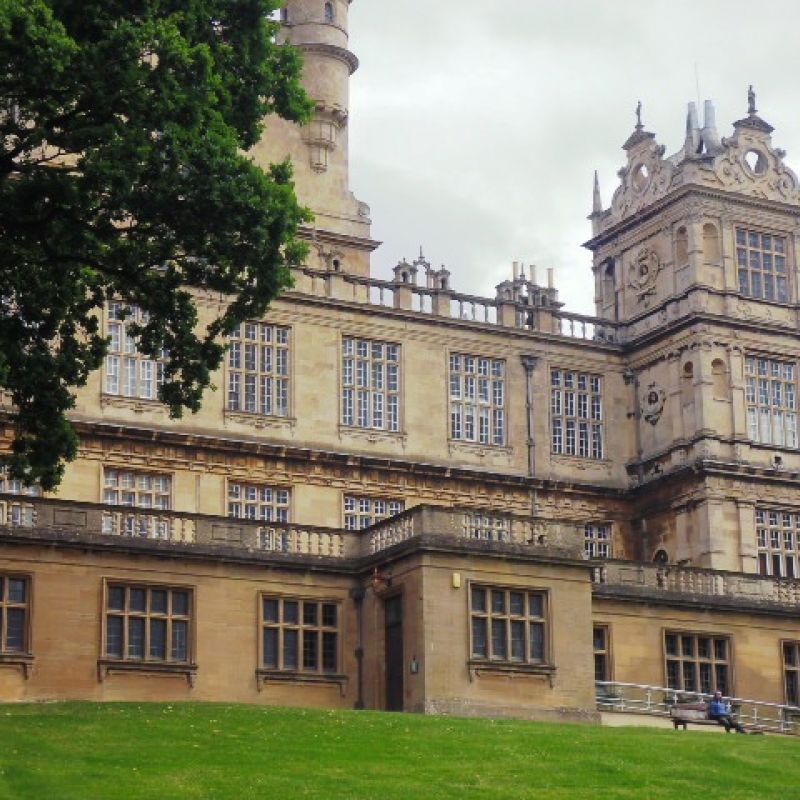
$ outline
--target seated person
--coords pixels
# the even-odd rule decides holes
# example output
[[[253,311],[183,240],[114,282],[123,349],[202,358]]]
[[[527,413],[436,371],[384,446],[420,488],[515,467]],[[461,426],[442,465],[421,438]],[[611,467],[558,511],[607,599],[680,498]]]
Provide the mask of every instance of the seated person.
[[[727,733],[731,732],[732,727],[738,733],[746,733],[744,727],[737,721],[733,718],[729,702],[724,701],[721,691],[717,690],[708,705],[708,718],[715,721],[720,725],[725,727]]]

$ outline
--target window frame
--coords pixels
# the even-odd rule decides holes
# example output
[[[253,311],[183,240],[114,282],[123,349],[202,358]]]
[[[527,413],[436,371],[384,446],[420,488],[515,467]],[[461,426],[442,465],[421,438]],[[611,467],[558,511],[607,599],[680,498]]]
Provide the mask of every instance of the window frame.
[[[664,686],[672,692],[697,695],[712,694],[717,688],[717,675],[716,666],[723,663],[727,670],[727,685],[722,690],[725,696],[734,696],[735,677],[734,666],[735,661],[734,638],[733,634],[715,632],[691,630],[680,630],[676,628],[664,627],[661,632],[662,665],[664,680]],[[670,686],[668,660],[679,662],[680,683],[684,684],[685,674],[683,670],[684,661],[695,664],[695,674],[698,684],[697,689],[686,689],[683,685],[677,688]],[[707,659],[694,655],[690,658],[684,657],[682,650],[684,637],[691,637],[695,640],[694,645],[694,653],[698,652],[698,639],[708,639],[712,642],[711,647],[712,657]],[[711,665],[712,684],[710,692],[704,692],[701,685],[701,679],[699,668],[699,663],[707,663]],[[714,641],[718,639],[724,639],[727,644],[727,658],[723,661],[717,659],[714,650]],[[667,635],[673,635],[677,637],[681,651],[679,655],[669,655],[667,651]]]
[[[467,637],[468,665],[471,670],[483,670],[505,672],[526,672],[551,674],[555,672],[553,645],[552,602],[552,591],[548,588],[508,585],[470,580],[467,585]],[[492,622],[494,618],[506,620],[506,658],[496,658],[492,656]],[[513,639],[511,628],[511,621],[522,621],[525,629],[525,657],[521,660],[511,658]],[[530,623],[542,623],[543,629],[542,645],[544,650],[543,658],[539,660],[531,658]],[[486,619],[486,656],[475,655],[473,619]],[[510,593],[521,593],[524,598],[525,615],[511,614]],[[501,591],[505,593],[505,613],[491,612],[492,591]],[[476,612],[473,608],[473,590],[482,590],[486,592],[486,610]],[[530,597],[535,595],[542,597],[543,613],[541,617],[530,615]]]
[[[501,450],[508,447],[511,396],[509,390],[509,363],[506,357],[482,352],[448,349],[446,353],[445,390],[445,404],[447,411],[447,438],[450,445]],[[466,419],[465,408],[469,405],[474,406],[473,431],[472,439],[466,436]],[[487,441],[481,441],[481,409],[488,410],[487,427]],[[474,398],[471,405],[466,395],[466,380],[469,376],[474,380]],[[488,400],[482,402],[480,398],[480,378],[486,378]],[[456,435],[454,428],[454,408],[459,408],[460,434]],[[453,397],[453,374],[459,376],[459,397]],[[498,411],[501,416],[502,441],[496,441]],[[465,369],[465,359],[472,359],[475,363],[475,370],[468,373]],[[496,404],[496,382],[501,384],[502,404]],[[488,372],[484,377],[480,373],[480,361],[488,361]],[[494,374],[495,364],[500,363],[502,372],[499,377]],[[461,367],[453,373],[453,364],[455,359],[460,359]]]
[[[779,646],[784,701],[786,705],[795,708],[800,708],[800,640],[782,639]],[[794,673],[795,679],[795,692],[797,703],[790,702],[788,679],[788,672]],[[795,664],[791,665],[787,664],[785,656],[785,647],[793,647],[795,654]]]
[[[579,459],[586,462],[602,463],[608,460],[607,431],[606,375],[590,371],[586,367],[563,366],[550,363],[547,367],[547,394],[549,425],[549,451],[551,458]],[[566,374],[573,374],[575,381],[572,387],[566,386]],[[586,427],[585,453],[581,452],[583,446],[582,425]],[[586,416],[581,414],[581,396],[585,397]],[[595,398],[599,398],[599,417],[595,417]],[[599,428],[599,454],[596,454],[596,434]],[[567,401],[567,391],[573,395],[571,406]],[[593,381],[598,381],[599,391],[592,389]],[[585,379],[587,388],[580,389],[581,379]],[[554,383],[556,372],[559,376],[558,384]],[[573,424],[571,431],[568,424],[571,420]],[[556,391],[559,399],[556,403]],[[573,413],[567,413],[571,407]],[[556,405],[560,410],[557,414]]]
[[[613,651],[611,631],[611,624],[604,622],[593,623],[593,636],[592,640],[593,648],[593,664],[594,668],[595,682],[600,681],[607,683],[613,682],[614,678],[613,659]],[[594,633],[596,629],[603,629],[605,637],[605,648],[599,651],[595,646]],[[602,655],[605,659],[605,677],[601,679],[597,677],[597,655]]]
[[[358,494],[344,490],[341,497],[342,509],[342,529],[349,532],[359,532],[385,520],[402,513],[408,508],[405,498],[397,496],[393,497],[381,496],[366,494]],[[387,513],[390,505],[397,502],[401,507],[396,512],[378,516],[374,512],[374,505],[377,501],[387,504]],[[368,515],[360,511],[360,505],[365,501],[371,502],[372,510],[368,513],[371,521],[368,525],[360,525],[360,521]],[[357,508],[355,512],[348,512],[347,503],[348,497],[356,500]],[[348,519],[347,518],[354,515],[359,524],[354,527],[348,526]]]
[[[785,305],[792,303],[793,290],[791,277],[793,260],[791,256],[792,246],[792,236],[790,232],[777,232],[742,222],[733,225],[733,257],[736,270],[736,291],[743,298],[763,302]],[[763,238],[767,236],[784,242],[784,249],[782,253],[773,246],[768,252],[763,246]],[[740,250],[744,250],[747,263],[745,267],[748,285],[747,293],[742,288]],[[766,297],[766,284],[763,280],[765,275],[771,275],[775,281],[772,298]],[[758,296],[752,293],[752,276],[755,271],[760,276],[761,292]],[[778,279],[779,274],[785,281],[786,299],[779,299]],[[778,257],[783,257],[785,264],[783,273],[778,273],[773,261]],[[772,272],[763,268],[763,255],[769,255],[773,262]],[[751,253],[759,253],[760,266],[754,269],[751,265]],[[750,235],[757,235],[760,239],[759,247],[755,247],[750,244]],[[745,244],[739,244],[738,231],[744,232]]]
[[[339,429],[345,432],[372,436],[404,437],[405,348],[402,342],[367,337],[359,333],[344,333],[340,334],[338,358],[338,421]],[[358,357],[358,342],[366,342],[368,346],[366,361],[367,391],[368,396],[367,413],[368,425],[359,425],[359,412],[358,391],[366,387],[358,387],[359,368],[357,362],[365,360]],[[373,359],[373,345],[397,348],[397,361],[390,361],[386,357],[374,360],[385,365],[381,375],[386,389],[380,389],[377,395],[372,385],[374,380]],[[389,376],[387,365],[397,364],[397,390],[389,389]],[[382,427],[374,426],[375,407],[374,396],[382,397],[380,411],[383,421]],[[397,419],[396,428],[390,425],[390,397],[397,397]],[[345,363],[348,358],[352,363],[351,381],[346,381],[347,371]],[[351,391],[351,408],[348,416],[345,397],[347,391]],[[353,355],[346,354],[346,343],[349,341],[353,343]]]
[[[294,358],[295,344],[295,330],[292,325],[266,321],[256,321],[250,320],[240,324],[237,336],[227,336],[227,347],[224,360],[224,389],[223,408],[226,415],[242,415],[242,419],[260,419],[289,422],[293,421],[295,362]],[[269,372],[263,371],[263,351],[256,354],[256,362],[261,368],[257,370],[247,370],[244,347],[249,343],[258,347],[269,346],[272,351],[273,368]],[[247,410],[246,405],[245,376],[255,375],[255,390],[256,410]],[[270,393],[271,412],[263,411],[261,384],[264,377],[273,381]],[[234,408],[231,404],[231,387],[234,373],[241,379],[238,394],[240,407]],[[286,406],[279,406],[277,401],[279,396],[277,381],[286,381]],[[281,375],[277,368],[279,351],[286,351],[286,375]],[[256,339],[249,338],[244,335],[248,325],[257,326],[258,334]],[[232,365],[234,343],[240,346],[238,368]],[[263,340],[261,330],[269,327],[271,331],[269,343]],[[286,332],[287,341],[285,345],[278,342],[278,330]]]
[[[306,682],[341,683],[346,679],[344,672],[344,605],[341,599],[266,590],[257,591],[257,664],[256,673],[260,690],[264,680],[282,680]],[[318,666],[316,670],[307,669],[303,666],[304,656],[304,639],[303,634],[306,630],[317,632],[317,654]],[[297,668],[286,668],[283,664],[285,652],[284,629],[297,630]],[[267,666],[264,658],[265,632],[268,628],[278,630],[277,647],[277,666]],[[324,633],[336,633],[336,668],[330,671],[324,670]],[[264,606],[266,599],[278,600],[279,606],[278,623],[268,623],[265,619]],[[284,605],[286,601],[298,603],[297,623],[285,623],[283,616]],[[337,620],[336,626],[324,626],[323,621],[323,605],[332,605],[336,608]],[[317,624],[305,624],[304,616],[304,603],[317,604]]]
[[[33,605],[33,574],[18,571],[11,571],[0,571],[0,579],[2,579],[2,589],[0,593],[0,636],[0,663],[18,663],[32,659],[32,627]],[[24,613],[23,630],[23,647],[18,650],[7,650],[7,611],[10,607],[16,609],[22,608]],[[20,580],[25,583],[25,603],[13,603],[4,599],[8,593],[8,580]]]
[[[590,521],[584,523],[584,557],[588,560],[610,560],[614,559],[614,524],[610,521]],[[604,546],[608,548],[607,555],[602,555],[598,553],[593,555],[589,553],[589,545],[593,545],[596,549]],[[609,535],[604,539],[597,535],[602,529],[607,529]],[[587,535],[589,528],[597,532],[594,536],[590,537]]]
[[[197,591],[195,586],[186,584],[131,580],[130,578],[116,578],[104,577],[102,584],[101,598],[100,663],[104,666],[146,671],[153,670],[168,672],[184,672],[196,669],[197,614],[196,612]],[[165,659],[154,659],[150,657],[147,645],[149,638],[149,622],[154,615],[149,610],[133,616],[145,619],[145,637],[143,646],[145,653],[144,658],[132,658],[125,654],[125,642],[127,638],[127,621],[132,616],[127,608],[122,611],[109,608],[109,590],[113,587],[121,587],[125,589],[126,605],[130,589],[145,589],[148,602],[152,591],[167,591],[170,595],[171,604],[171,592],[186,592],[188,596],[188,610],[186,615],[178,615],[171,613],[163,615],[155,615],[159,619],[163,618],[167,620]],[[167,657],[171,646],[171,625],[174,617],[187,621],[187,635],[186,660],[177,661]],[[123,657],[109,655],[107,650],[108,616],[121,616],[125,621],[123,625]]]
[[[753,445],[792,451],[800,449],[800,383],[798,372],[800,365],[798,359],[778,354],[753,351],[746,351],[743,360],[743,380],[745,415],[745,423],[748,441]],[[769,441],[765,441],[762,435],[762,419],[766,411],[769,422]],[[776,414],[782,415],[781,431],[782,443],[775,442]],[[766,381],[767,402],[761,402],[761,381]],[[780,386],[781,404],[775,404],[775,382]],[[759,374],[759,362],[766,362],[767,366],[765,377]],[[774,375],[773,365],[778,366],[783,374],[780,378]],[[788,380],[785,376],[787,367],[792,369],[792,378]],[[788,387],[792,387],[792,398],[790,402]],[[754,425],[751,419],[751,410],[755,415]],[[792,417],[795,425],[789,424]],[[753,370],[748,369],[752,362]],[[793,435],[794,444],[790,443]]]
[[[756,506],[754,510],[754,534],[757,563],[757,574],[766,577],[790,579],[800,579],[800,510],[793,508],[776,508],[768,506]],[[786,548],[787,534],[792,537],[793,547]],[[775,526],[769,521],[772,514],[777,516],[778,522]],[[788,526],[784,524],[786,515],[791,518],[792,524]],[[761,546],[760,541],[762,530],[765,544]],[[780,546],[772,546],[776,536]],[[758,520],[763,516],[763,524]],[[779,570],[775,569],[778,564]]]

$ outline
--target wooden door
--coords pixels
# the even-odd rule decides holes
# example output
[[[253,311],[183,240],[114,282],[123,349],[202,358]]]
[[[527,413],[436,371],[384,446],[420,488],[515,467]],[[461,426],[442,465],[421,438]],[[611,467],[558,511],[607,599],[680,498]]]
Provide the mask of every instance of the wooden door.
[[[385,600],[384,605],[385,627],[385,665],[386,687],[386,709],[390,711],[404,711],[404,671],[402,595],[397,595]]]

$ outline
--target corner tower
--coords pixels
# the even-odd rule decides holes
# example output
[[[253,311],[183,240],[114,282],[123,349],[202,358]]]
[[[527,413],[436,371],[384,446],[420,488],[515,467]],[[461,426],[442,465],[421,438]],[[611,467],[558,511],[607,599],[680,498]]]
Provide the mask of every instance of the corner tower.
[[[354,196],[349,187],[349,79],[358,67],[358,59],[349,49],[348,17],[351,0],[288,0],[281,12],[282,29],[281,39],[299,48],[303,56],[303,85],[315,103],[314,115],[308,125],[301,127],[272,116],[267,122],[262,139],[252,151],[254,159],[264,167],[289,157],[294,163],[296,192],[301,203],[313,211],[316,220],[303,233],[312,243],[308,265],[315,268],[369,275],[369,255],[378,245],[370,236],[369,207]]]

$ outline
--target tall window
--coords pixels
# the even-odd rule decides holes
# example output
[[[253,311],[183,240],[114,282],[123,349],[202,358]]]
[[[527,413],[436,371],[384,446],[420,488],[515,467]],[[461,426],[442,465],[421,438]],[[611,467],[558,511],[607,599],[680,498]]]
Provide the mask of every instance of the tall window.
[[[403,500],[344,495],[344,521],[346,530],[361,530],[383,519],[399,514],[406,508]]]
[[[492,587],[474,586],[470,590],[471,646],[472,658],[503,662],[542,664],[547,660],[546,617],[546,593]]]
[[[285,417],[289,415],[290,347],[290,328],[259,323],[245,323],[231,336],[228,355],[228,393],[227,406],[229,410],[272,416]]]
[[[602,378],[598,376],[553,368],[551,372],[551,403],[552,453],[595,459],[604,459],[604,442],[602,388]]]
[[[491,445],[504,445],[506,432],[505,391],[505,361],[462,354],[451,354],[449,362],[450,410],[450,434],[452,439]]]
[[[756,533],[760,574],[791,578],[800,577],[800,513],[776,510],[756,509]]]
[[[736,228],[737,259],[739,283],[739,289],[742,294],[754,298],[788,303],[787,265],[786,260],[786,241],[784,237]]]
[[[162,351],[159,357],[154,360],[140,353],[137,348],[137,340],[130,330],[134,324],[145,325],[149,319],[148,314],[135,306],[126,306],[118,302],[111,302],[108,307],[108,326],[109,346],[106,361],[105,392],[111,395],[150,400],[158,400],[158,393],[164,382],[164,363],[167,356],[166,351]]]
[[[586,523],[584,530],[584,552],[586,557],[590,559],[603,559],[610,558],[612,554],[612,528],[610,523]]]
[[[332,2],[325,2],[324,9],[325,22],[333,22],[335,19],[335,10]]]
[[[342,425],[398,432],[400,427],[400,346],[392,343],[349,338],[344,338],[342,345],[343,350],[342,367]]]
[[[746,394],[748,435],[755,442],[793,448],[798,447],[797,404],[797,390],[794,364],[760,357],[748,356],[745,360]]]
[[[29,583],[27,578],[19,576],[0,574],[0,654],[28,653],[29,648],[28,643],[28,620],[30,599],[29,594]]]
[[[230,482],[228,486],[228,515],[232,517],[282,523],[288,523],[290,514],[290,491],[287,489],[268,486]]]
[[[709,694],[718,690],[727,696],[730,692],[730,640],[726,637],[678,632],[665,632],[665,650],[667,685],[672,689]]]
[[[107,586],[105,618],[105,642],[104,649],[106,657],[130,661],[169,663],[187,663],[190,659],[191,590],[183,588],[170,588],[158,586],[140,586],[111,583]]]
[[[594,626],[593,631],[593,644],[594,666],[595,681],[603,682],[607,682],[611,680],[610,659],[610,634],[607,626]]]
[[[783,642],[782,647],[783,655],[785,690],[785,702],[789,705],[796,706],[800,706],[800,642]]]
[[[334,602],[270,596],[262,596],[262,669],[323,674],[333,674],[339,672],[339,605]]]
[[[156,538],[169,538],[172,523],[168,517],[160,516],[158,512],[170,510],[172,482],[170,475],[114,469],[106,469],[104,475],[104,485],[103,502],[108,505],[114,505],[135,508],[137,512],[105,512],[103,516],[103,532],[109,534],[118,534]]]

